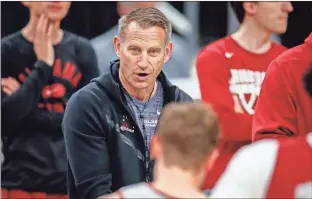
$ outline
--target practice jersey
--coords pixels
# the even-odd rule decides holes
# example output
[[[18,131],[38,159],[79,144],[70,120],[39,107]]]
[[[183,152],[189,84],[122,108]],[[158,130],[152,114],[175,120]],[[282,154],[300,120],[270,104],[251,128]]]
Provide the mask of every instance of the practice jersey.
[[[211,198],[297,198],[312,198],[312,133],[310,133],[306,136],[277,140],[263,140],[247,146],[237,152],[229,164],[226,170],[217,183],[212,193]]]
[[[121,198],[156,198],[160,199],[165,198],[174,198],[158,190],[150,183],[141,182],[143,183],[141,183],[136,184],[127,186],[120,189],[116,192],[120,197]]]

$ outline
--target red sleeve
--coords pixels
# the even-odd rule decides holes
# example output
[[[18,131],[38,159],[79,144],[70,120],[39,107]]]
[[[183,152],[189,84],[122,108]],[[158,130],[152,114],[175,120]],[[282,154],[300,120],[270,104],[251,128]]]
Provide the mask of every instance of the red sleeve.
[[[276,60],[270,63],[270,65],[266,73],[257,103],[254,116],[252,129],[253,141],[265,138],[277,138],[294,135],[297,131],[296,124],[296,112],[291,90],[292,85],[288,82],[286,77],[285,72],[281,66],[281,63]]]
[[[230,72],[227,61],[220,53],[211,51],[200,52],[196,62],[197,71],[202,99],[204,101],[210,103],[218,115],[221,123],[223,132],[222,139],[225,141],[251,141],[252,115],[245,113],[236,113],[234,110],[234,102],[232,94],[229,89],[229,81],[231,77]]]

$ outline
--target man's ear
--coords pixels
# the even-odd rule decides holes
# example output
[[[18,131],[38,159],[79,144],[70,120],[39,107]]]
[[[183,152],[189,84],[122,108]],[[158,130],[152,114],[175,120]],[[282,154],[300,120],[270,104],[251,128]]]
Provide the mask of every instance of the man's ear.
[[[173,44],[171,40],[167,46],[166,45],[165,54],[165,58],[164,62],[166,63],[169,59],[171,55],[173,48]]]
[[[120,57],[121,49],[122,51],[121,46],[121,42],[119,37],[117,36],[116,35],[113,39],[113,42],[115,50],[117,56]]]
[[[252,16],[256,14],[258,5],[257,6],[257,2],[243,2],[243,7],[246,14]]]

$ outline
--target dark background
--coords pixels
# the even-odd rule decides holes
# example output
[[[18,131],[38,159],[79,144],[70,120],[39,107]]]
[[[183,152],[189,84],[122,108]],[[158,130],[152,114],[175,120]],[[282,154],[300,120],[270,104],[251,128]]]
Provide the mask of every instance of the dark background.
[[[99,35],[107,30],[116,24],[119,17],[116,11],[116,2],[96,2],[88,1],[86,2],[73,2],[68,14],[62,23],[62,28],[90,39]],[[200,2],[200,45],[202,46],[210,42],[215,39],[225,36],[227,32],[227,2],[221,2],[214,1],[210,2]],[[283,44],[289,48],[302,43],[307,36],[312,32],[312,2],[297,2],[292,2],[294,10],[289,17],[289,23],[288,30],[282,37]],[[19,30],[25,26],[29,17],[28,9],[19,2],[1,2],[1,37],[3,37],[18,30]],[[181,12],[183,9],[183,2],[169,2]]]

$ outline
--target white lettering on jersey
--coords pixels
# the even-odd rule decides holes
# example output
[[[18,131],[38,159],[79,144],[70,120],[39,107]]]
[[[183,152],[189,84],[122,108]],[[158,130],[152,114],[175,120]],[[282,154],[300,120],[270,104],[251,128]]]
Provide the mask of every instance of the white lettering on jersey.
[[[232,69],[230,70],[231,74],[231,79],[229,80],[230,88],[229,88],[232,94],[238,96],[240,100],[241,104],[245,111],[249,114],[254,114],[254,106],[256,102],[256,100],[259,95],[262,83],[265,76],[265,72],[256,71],[244,69]],[[246,95],[250,95],[250,98],[247,102]]]

